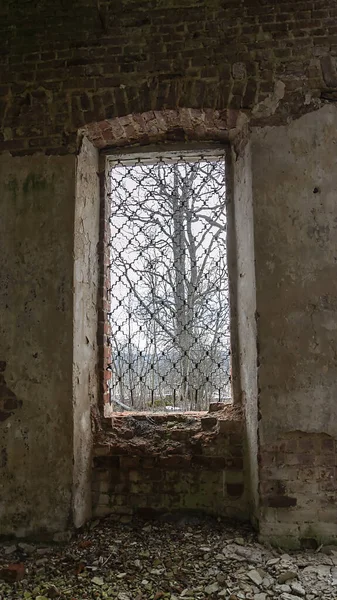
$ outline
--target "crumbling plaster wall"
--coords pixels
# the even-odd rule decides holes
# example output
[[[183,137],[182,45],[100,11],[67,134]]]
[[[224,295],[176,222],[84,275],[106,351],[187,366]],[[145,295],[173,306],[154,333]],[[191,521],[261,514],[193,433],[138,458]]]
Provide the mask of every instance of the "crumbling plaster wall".
[[[91,428],[90,405],[97,402],[97,316],[99,204],[98,152],[90,143],[84,139],[79,156],[47,157],[40,155],[14,158],[7,154],[1,155],[0,168],[2,217],[0,239],[2,266],[0,274],[1,313],[0,355],[1,359],[0,406],[0,465],[1,475],[0,534],[52,536],[74,524],[79,527],[91,515]]]
[[[337,419],[336,412],[337,379],[336,375],[337,317],[337,106],[326,106],[320,110],[302,117],[286,126],[255,129],[252,136],[252,154],[259,358],[259,375],[261,530],[263,537],[294,544],[301,538],[337,538],[337,518],[335,508],[337,499],[336,462]]]
[[[0,386],[2,406],[11,410],[0,410],[0,534],[30,535],[48,535],[66,528],[70,517],[72,485],[72,339],[72,280],[74,203],[75,183],[75,156],[47,157],[42,154],[31,157],[14,158],[4,153],[0,158],[1,204],[0,235],[0,356],[6,386]]]
[[[244,413],[245,431],[245,454],[246,468],[249,473],[250,489],[250,508],[252,521],[258,520],[258,470],[257,407],[257,364],[256,341],[256,304],[255,271],[254,228],[252,182],[251,147],[249,137],[246,132],[246,139],[240,151],[236,150],[233,144],[231,162],[229,166],[231,173],[231,188],[229,192],[229,229],[228,233],[230,246],[229,258],[232,262],[231,277],[232,296],[231,300],[232,322],[234,326],[232,333],[232,354],[234,381],[234,390],[237,402],[242,404]]]
[[[304,0],[300,2],[208,0],[155,0],[89,3],[21,2],[10,0],[0,6],[1,83],[0,87],[1,231],[0,383],[2,394],[0,416],[1,532],[19,535],[66,529],[77,501],[72,493],[73,482],[79,488],[77,498],[87,498],[88,481],[73,473],[72,459],[85,473],[80,457],[81,440],[89,440],[86,397],[82,434],[74,438],[72,400],[80,390],[74,387],[73,312],[75,193],[75,156],[78,152],[78,128],[121,116],[114,134],[129,139],[135,132],[124,115],[147,112],[150,134],[155,136],[158,111],[182,107],[198,109],[245,111],[254,129],[251,146],[257,289],[260,443],[260,528],[265,538],[293,530],[293,541],[314,520],[322,525],[312,533],[334,533],[335,476],[334,385],[333,207],[336,146],[334,142],[335,108],[327,106],[315,113],[325,100],[337,100],[336,0]],[[250,370],[240,373],[253,412],[246,412],[252,458],[257,437]],[[172,126],[167,138],[184,140],[185,130]],[[252,327],[244,349],[253,364]],[[103,128],[100,132],[103,147],[111,132]],[[238,155],[234,169],[247,160]],[[83,500],[80,522],[88,510]],[[243,294],[248,278],[239,283]],[[95,355],[93,344],[89,351],[93,362]]]

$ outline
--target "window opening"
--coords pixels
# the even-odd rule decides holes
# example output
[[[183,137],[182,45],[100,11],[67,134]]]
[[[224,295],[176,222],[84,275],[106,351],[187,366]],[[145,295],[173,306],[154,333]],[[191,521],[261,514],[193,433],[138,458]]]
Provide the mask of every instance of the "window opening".
[[[221,154],[192,156],[188,154],[110,158],[109,180],[110,224],[109,254],[110,286],[108,291],[110,332],[109,342],[111,355],[109,390],[110,402],[115,410],[152,411],[195,411],[208,410],[210,402],[231,402],[230,321],[227,259],[226,172],[225,155]]]

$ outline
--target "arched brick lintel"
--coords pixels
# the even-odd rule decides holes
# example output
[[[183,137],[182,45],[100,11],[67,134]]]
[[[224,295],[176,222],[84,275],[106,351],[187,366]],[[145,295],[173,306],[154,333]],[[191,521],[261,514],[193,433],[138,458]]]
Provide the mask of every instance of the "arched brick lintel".
[[[114,118],[91,124],[80,130],[80,134],[86,136],[98,149],[123,147],[129,145],[144,145],[163,142],[186,141],[207,141],[228,142],[235,138],[247,125],[248,119],[245,113],[234,110],[223,110],[179,108],[174,110],[151,111]]]

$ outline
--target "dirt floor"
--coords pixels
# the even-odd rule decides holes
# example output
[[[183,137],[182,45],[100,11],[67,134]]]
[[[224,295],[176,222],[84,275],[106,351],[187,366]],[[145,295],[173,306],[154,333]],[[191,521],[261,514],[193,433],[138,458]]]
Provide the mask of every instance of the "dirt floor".
[[[66,544],[50,546],[6,541],[0,545],[0,600],[22,599],[29,600],[78,600],[97,599],[138,600],[183,599],[267,600],[274,597],[283,600],[296,600],[337,599],[337,547],[332,546],[287,553],[281,550],[260,545],[254,533],[247,527],[230,525],[220,519],[180,516],[170,520],[164,519],[152,521],[135,520],[129,523],[116,522],[108,518],[93,522]]]

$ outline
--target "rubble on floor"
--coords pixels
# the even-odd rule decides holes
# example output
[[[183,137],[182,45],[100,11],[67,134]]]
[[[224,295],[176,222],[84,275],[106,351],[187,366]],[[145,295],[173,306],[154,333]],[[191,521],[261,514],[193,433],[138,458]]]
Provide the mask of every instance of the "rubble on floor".
[[[0,600],[85,600],[89,599],[144,600],[200,600],[204,599],[243,600],[268,600],[274,598],[282,600],[337,600],[337,547],[332,546],[298,552],[287,552],[258,544],[255,534],[245,527],[235,527],[221,520],[181,516],[173,520],[135,521],[126,524],[107,519],[94,522],[67,544],[60,546],[48,546],[25,543],[6,542],[0,545]]]

